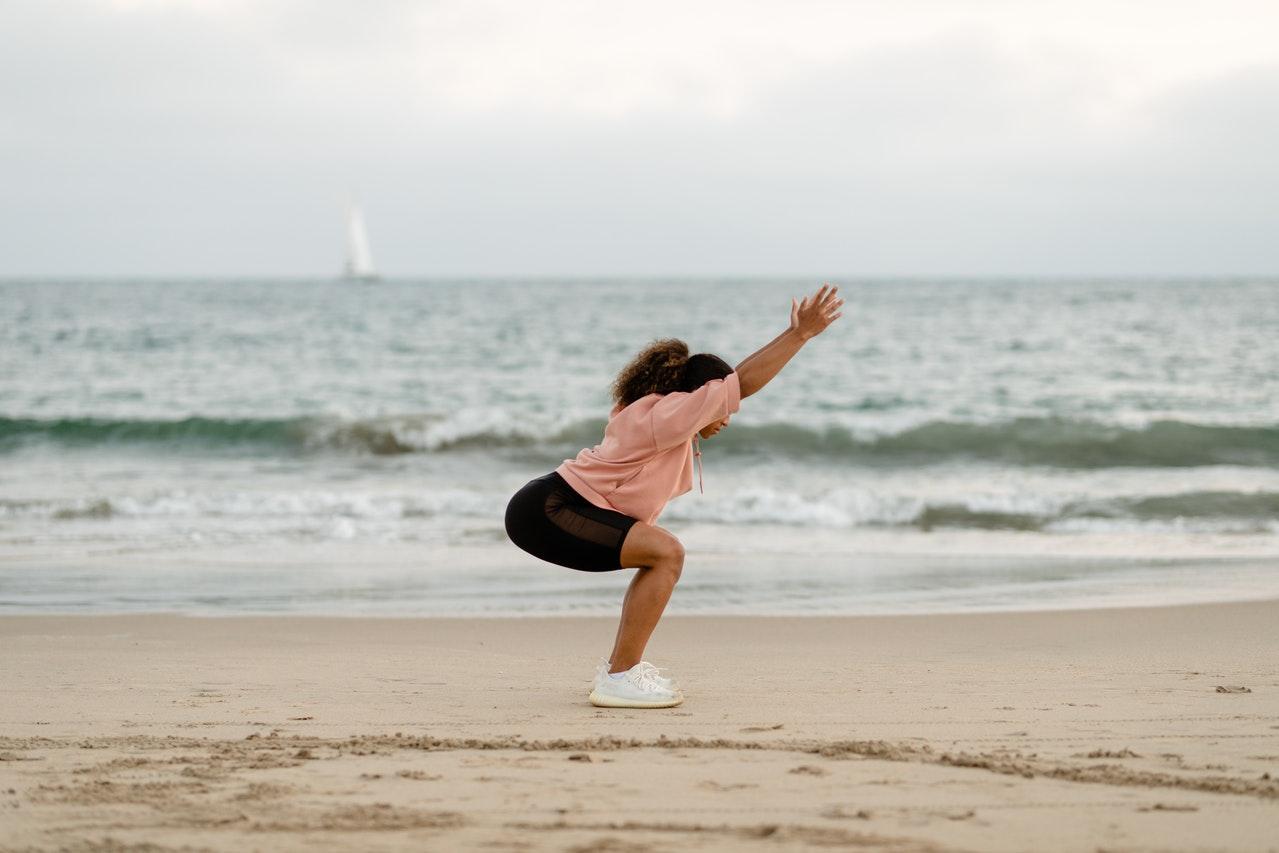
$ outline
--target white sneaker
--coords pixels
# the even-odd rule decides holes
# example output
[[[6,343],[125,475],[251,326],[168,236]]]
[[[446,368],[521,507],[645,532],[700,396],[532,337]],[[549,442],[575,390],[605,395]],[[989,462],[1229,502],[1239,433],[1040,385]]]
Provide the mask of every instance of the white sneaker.
[[[622,678],[610,678],[605,667],[602,677],[598,676],[589,698],[590,704],[600,707],[629,708],[662,708],[673,707],[683,702],[683,695],[658,683],[642,662],[628,670]]]
[[[681,689],[675,679],[661,675],[661,669],[646,661],[640,661],[639,666],[650,675],[657,684],[676,693],[680,693]],[[610,664],[606,659],[600,659],[593,682],[593,686],[598,683],[601,678],[606,677]]]

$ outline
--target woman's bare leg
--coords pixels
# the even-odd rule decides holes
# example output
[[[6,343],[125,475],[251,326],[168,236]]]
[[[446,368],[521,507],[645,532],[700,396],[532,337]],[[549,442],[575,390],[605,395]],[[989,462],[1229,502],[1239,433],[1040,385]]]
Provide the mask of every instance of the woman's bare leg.
[[[684,549],[678,539],[663,529],[640,522],[632,526],[625,539],[621,553],[621,566],[638,568],[623,600],[621,617],[610,662],[610,671],[615,673],[628,670],[640,661],[647,643],[661,616],[681,573],[684,559]]]

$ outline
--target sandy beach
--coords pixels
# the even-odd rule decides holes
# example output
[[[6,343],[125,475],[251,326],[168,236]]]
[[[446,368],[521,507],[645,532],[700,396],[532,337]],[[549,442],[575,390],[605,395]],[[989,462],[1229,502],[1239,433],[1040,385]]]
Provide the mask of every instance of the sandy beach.
[[[670,711],[603,711],[585,700],[596,655],[611,645],[614,621],[594,618],[473,619],[197,618],[174,616],[11,616],[0,619],[0,848],[7,850],[107,850],[452,849],[600,851],[845,848],[875,850],[1279,850],[1279,601],[1138,609],[880,617],[669,617],[660,625],[646,656],[680,677],[688,699]]]

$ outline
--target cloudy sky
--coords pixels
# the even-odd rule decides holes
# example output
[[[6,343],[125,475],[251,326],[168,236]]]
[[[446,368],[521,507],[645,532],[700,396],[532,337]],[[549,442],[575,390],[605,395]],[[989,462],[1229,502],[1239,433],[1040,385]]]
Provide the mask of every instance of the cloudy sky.
[[[1279,272],[1279,4],[1258,1],[886,2],[447,2],[350,2],[263,0],[2,0],[0,9],[0,275],[327,275],[341,269],[347,197],[363,200],[375,261],[389,275],[797,274],[802,275],[1136,275],[1263,274]]]

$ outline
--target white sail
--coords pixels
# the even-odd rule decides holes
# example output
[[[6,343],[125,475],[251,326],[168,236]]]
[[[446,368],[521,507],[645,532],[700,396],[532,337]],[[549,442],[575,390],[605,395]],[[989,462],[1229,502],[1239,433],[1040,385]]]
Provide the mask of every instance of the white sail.
[[[348,248],[345,276],[349,279],[369,281],[376,280],[378,276],[373,264],[368,238],[361,209],[358,204],[351,204],[348,210],[347,226]]]

